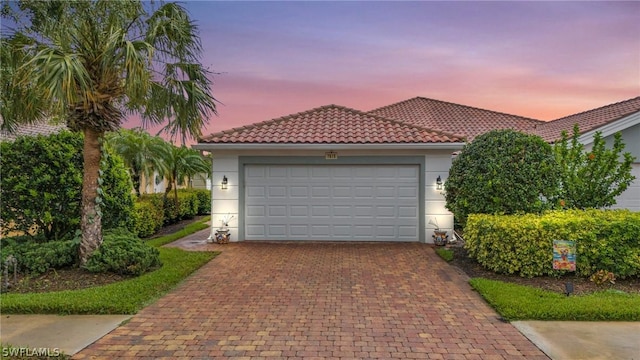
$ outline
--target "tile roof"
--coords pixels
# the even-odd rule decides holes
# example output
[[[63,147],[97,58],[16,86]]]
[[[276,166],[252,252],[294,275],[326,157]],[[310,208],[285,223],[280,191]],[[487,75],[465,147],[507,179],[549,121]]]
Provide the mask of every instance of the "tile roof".
[[[562,131],[566,130],[570,135],[574,125],[578,124],[581,133],[591,131],[629,115],[640,111],[640,96],[634,98],[583,112],[558,119],[545,123],[539,127],[535,133],[547,141],[552,142],[560,139]]]
[[[456,135],[432,130],[390,119],[385,118],[338,105],[328,105],[307,111],[212,134],[199,140],[202,143],[270,143],[343,144],[374,144],[397,143],[446,143],[463,142],[462,138]]]
[[[501,129],[511,129],[528,132],[532,131],[544,121],[503,113],[437,100],[420,97],[414,98],[372,110],[369,113],[427,128],[460,134],[470,140],[477,136],[492,130]]]
[[[67,128],[64,124],[54,125],[50,124],[46,122],[42,122],[38,123],[19,125],[14,132],[10,133],[8,131],[2,130],[0,132],[0,141],[13,141],[19,136],[26,136],[49,135],[58,132]],[[2,124],[2,120],[0,117],[0,124]]]

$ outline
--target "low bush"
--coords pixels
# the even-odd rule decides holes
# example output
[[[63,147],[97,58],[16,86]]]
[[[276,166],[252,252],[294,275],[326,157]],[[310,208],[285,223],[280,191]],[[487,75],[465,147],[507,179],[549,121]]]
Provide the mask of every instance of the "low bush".
[[[185,190],[180,190],[180,191],[189,193],[193,193],[197,198],[197,215],[206,215],[210,214],[211,210],[211,191],[204,189],[189,189]]]
[[[193,219],[198,213],[198,208],[199,204],[197,195],[193,192],[189,191],[178,191],[178,203],[179,205],[178,210],[178,214],[179,220],[189,219]]]
[[[476,214],[470,215],[465,230],[465,246],[470,256],[485,267],[498,273],[517,274],[527,277],[547,275],[556,275],[561,272],[552,269],[553,251],[553,240],[570,240],[576,242],[576,271],[578,275],[587,277],[600,270],[611,272],[618,278],[640,275],[640,213],[623,210],[571,210],[567,211],[553,211],[540,215],[533,214],[517,215],[494,215]]]
[[[151,236],[161,229],[164,221],[164,212],[162,208],[157,206],[153,201],[145,198],[140,198],[135,204],[135,209],[133,218],[134,226],[134,231],[136,235],[143,238]]]
[[[105,234],[103,244],[90,257],[84,267],[91,272],[112,272],[125,275],[135,275],[137,276],[161,265],[159,257],[159,253],[157,249],[146,244],[138,238],[133,235],[122,232]]]
[[[50,269],[57,269],[73,265],[76,259],[78,246],[77,241],[71,240],[52,241],[41,243],[32,242],[12,241],[7,239],[3,241],[3,246],[0,251],[1,264],[5,265],[5,260],[9,255],[13,255],[17,261],[17,267],[20,272],[32,275],[39,275],[44,273]]]

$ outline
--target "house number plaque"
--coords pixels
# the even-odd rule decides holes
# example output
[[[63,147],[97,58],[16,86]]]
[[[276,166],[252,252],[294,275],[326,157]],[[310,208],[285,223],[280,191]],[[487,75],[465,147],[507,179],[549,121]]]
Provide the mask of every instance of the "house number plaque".
[[[331,152],[325,152],[325,159],[328,160],[333,160],[338,159],[338,155],[337,152],[329,151]]]

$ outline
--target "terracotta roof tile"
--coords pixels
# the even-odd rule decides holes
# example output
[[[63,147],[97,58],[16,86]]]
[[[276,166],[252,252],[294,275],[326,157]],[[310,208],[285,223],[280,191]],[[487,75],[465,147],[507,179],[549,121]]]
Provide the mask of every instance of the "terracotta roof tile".
[[[373,144],[398,143],[450,143],[463,141],[461,136],[429,129],[419,125],[410,124],[336,105],[329,105],[307,111],[212,134],[199,140],[202,143],[309,143]]]
[[[572,115],[548,122],[538,127],[535,133],[541,136],[545,140],[551,142],[561,139],[561,132],[566,130],[570,135],[574,125],[578,124],[581,133],[591,131],[629,115],[640,111],[640,96],[631,99],[608,105],[595,109]]]
[[[13,141],[19,136],[26,136],[49,135],[68,128],[64,124],[57,125],[53,125],[46,122],[39,122],[41,123],[19,125],[14,132],[10,133],[4,130],[0,131],[0,141]],[[0,125],[2,121],[0,118]]]
[[[512,129],[522,131],[530,131],[544,122],[539,120],[487,110],[448,102],[420,97],[410,99],[370,111],[370,113],[420,126],[431,129],[435,129],[460,134],[470,140],[479,135],[495,129]]]

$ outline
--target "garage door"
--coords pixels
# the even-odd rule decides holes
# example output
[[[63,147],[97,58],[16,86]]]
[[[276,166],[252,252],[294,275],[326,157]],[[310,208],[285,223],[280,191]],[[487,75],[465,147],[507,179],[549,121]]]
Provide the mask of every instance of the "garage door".
[[[245,165],[245,239],[250,240],[327,240],[350,241],[418,241],[419,213],[419,167],[410,165],[382,165],[376,166],[344,165]]]

